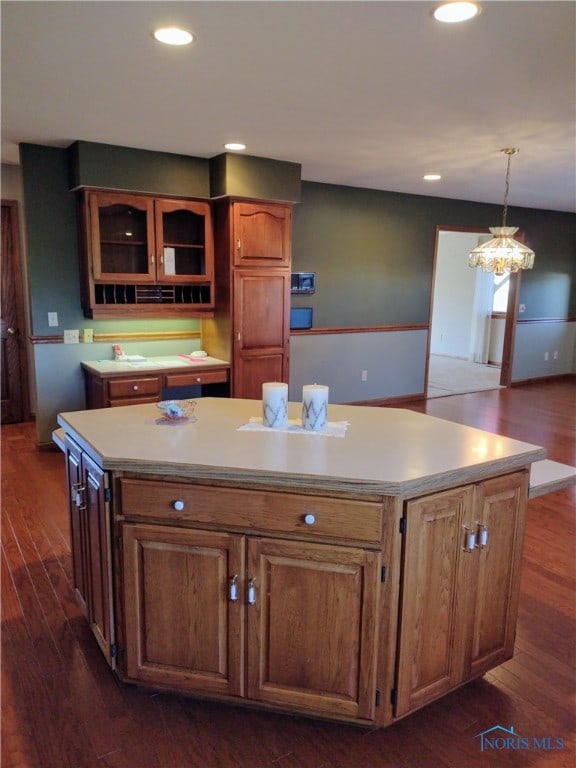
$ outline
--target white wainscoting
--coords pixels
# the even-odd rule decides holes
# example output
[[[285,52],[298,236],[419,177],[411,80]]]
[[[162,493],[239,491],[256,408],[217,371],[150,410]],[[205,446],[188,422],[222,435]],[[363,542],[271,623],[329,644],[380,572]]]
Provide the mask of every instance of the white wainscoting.
[[[522,381],[527,379],[576,373],[576,321],[559,320],[555,321],[542,321],[518,322],[516,328],[512,377],[512,381]],[[557,358],[553,357],[555,352],[559,353]],[[548,361],[544,358],[548,353]]]
[[[413,330],[332,333],[307,335],[292,335],[290,342],[290,369],[289,398],[293,401],[300,401],[303,385],[313,383],[324,384],[330,386],[330,403],[348,403],[422,394],[424,390],[427,339],[428,331],[424,329]],[[362,381],[362,371],[367,371],[366,381]]]

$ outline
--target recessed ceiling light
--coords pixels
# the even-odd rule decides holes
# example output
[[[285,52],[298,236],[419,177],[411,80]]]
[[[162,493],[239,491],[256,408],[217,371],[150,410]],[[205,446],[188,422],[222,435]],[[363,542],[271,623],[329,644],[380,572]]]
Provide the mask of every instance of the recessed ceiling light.
[[[189,31],[175,27],[174,27],[156,29],[153,34],[154,38],[158,41],[170,45],[179,46],[191,44],[195,39],[194,35]]]
[[[246,149],[246,145],[242,143],[238,142],[229,142],[224,145],[225,149],[235,151],[241,151]]]
[[[427,181],[437,181],[442,179],[440,178],[442,178],[440,174],[427,174],[423,176],[423,179]]]
[[[465,21],[475,17],[479,14],[481,10],[479,4],[470,0],[463,1],[457,0],[444,3],[438,6],[434,11],[433,15],[436,20],[447,23],[456,23]]]

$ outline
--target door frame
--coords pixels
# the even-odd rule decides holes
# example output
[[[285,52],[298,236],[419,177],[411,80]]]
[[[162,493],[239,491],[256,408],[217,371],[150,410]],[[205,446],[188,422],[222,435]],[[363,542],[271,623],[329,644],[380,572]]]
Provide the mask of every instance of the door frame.
[[[501,368],[500,385],[504,387],[510,387],[512,383],[512,371],[516,322],[519,304],[521,272],[510,273],[510,284],[506,314]],[[431,337],[434,297],[437,267],[439,236],[440,232],[453,232],[489,234],[489,229],[482,227],[468,227],[441,225],[437,225],[435,232],[432,279],[430,289],[427,348],[426,355],[424,393],[425,397],[428,389]]]
[[[22,421],[30,421],[32,417],[30,405],[27,342],[28,337],[26,319],[22,253],[21,242],[21,235],[19,219],[19,201],[12,199],[1,198],[1,206],[9,208],[9,221],[14,249],[9,266],[13,282],[14,294],[14,311],[19,332],[18,345],[18,357],[20,368],[20,383],[22,402]],[[8,266],[5,254],[3,258],[5,266]]]

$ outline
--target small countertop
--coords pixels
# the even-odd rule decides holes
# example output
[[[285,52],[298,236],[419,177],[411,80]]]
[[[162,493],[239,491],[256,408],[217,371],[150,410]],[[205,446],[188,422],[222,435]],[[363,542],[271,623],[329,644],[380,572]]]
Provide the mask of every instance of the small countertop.
[[[138,372],[154,372],[177,371],[187,372],[191,370],[200,370],[216,368],[230,368],[230,363],[220,359],[208,356],[194,359],[184,355],[148,357],[143,360],[129,361],[104,360],[90,361],[83,361],[81,365],[87,370],[104,377],[112,376],[116,374],[121,375]]]
[[[262,401],[218,398],[199,398],[195,414],[196,421],[163,425],[156,423],[162,412],[153,404],[66,413],[58,415],[58,423],[104,469],[286,487],[294,490],[316,488],[328,491],[413,496],[471,482],[525,468],[547,456],[544,448],[405,409],[334,405],[329,405],[328,420],[349,422],[344,438],[314,433],[238,430],[253,417],[261,416]],[[289,419],[300,417],[301,403],[289,403]]]

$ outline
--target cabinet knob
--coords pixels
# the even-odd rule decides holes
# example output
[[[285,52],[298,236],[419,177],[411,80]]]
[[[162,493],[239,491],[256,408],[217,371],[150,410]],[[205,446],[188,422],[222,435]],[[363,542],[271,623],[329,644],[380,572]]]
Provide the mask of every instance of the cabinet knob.
[[[256,603],[256,589],[255,584],[256,578],[250,578],[248,585],[247,596],[247,600],[248,604],[253,605]]]
[[[238,599],[238,590],[237,586],[238,576],[239,575],[235,574],[231,577],[229,589],[229,598],[231,602],[236,602]]]
[[[172,505],[175,510],[177,511],[181,511],[184,509],[185,505],[184,501],[180,500],[175,500]]]
[[[304,516],[304,521],[307,525],[311,525],[310,526],[315,524],[315,515],[310,513],[309,513]]]
[[[201,377],[197,377],[196,380],[197,382],[201,382]]]
[[[133,385],[133,391],[138,391],[139,388],[138,385]]]

